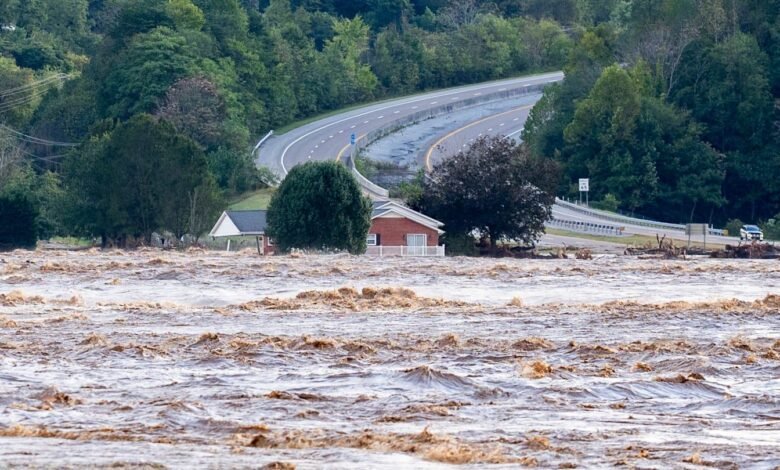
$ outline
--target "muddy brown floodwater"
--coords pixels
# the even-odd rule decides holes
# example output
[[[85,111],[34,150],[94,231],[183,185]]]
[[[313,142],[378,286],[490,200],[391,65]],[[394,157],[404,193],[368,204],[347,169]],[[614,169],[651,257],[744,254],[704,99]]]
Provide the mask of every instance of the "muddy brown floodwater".
[[[186,252],[18,252],[0,254],[0,467],[305,468],[388,468],[493,467],[588,468],[621,465],[643,468],[777,468],[780,463],[780,296],[780,261],[714,260],[667,261],[605,256],[592,260],[382,259],[342,256],[259,257],[246,253]]]

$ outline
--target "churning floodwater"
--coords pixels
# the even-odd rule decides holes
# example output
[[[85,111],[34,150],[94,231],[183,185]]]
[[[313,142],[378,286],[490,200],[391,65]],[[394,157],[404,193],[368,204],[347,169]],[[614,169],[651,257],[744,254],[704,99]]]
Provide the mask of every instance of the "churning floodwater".
[[[591,260],[413,259],[337,256],[259,257],[249,252],[16,252],[0,255],[0,467],[341,468],[402,468],[487,467],[591,468],[619,465],[644,468],[776,468],[780,463],[780,296],[780,261],[698,259],[679,262],[612,255]]]

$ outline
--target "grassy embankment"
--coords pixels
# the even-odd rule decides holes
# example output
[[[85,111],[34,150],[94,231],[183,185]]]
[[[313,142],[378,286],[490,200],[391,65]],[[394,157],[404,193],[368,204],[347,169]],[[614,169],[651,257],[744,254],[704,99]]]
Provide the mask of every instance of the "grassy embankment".
[[[243,194],[237,199],[230,203],[228,209],[231,210],[262,210],[267,209],[271,198],[276,188],[265,188],[262,189]]]
[[[642,235],[616,236],[604,236],[600,235],[576,232],[552,228],[547,228],[546,233],[554,235],[598,241],[613,243],[633,247],[657,247],[657,241],[655,237]],[[707,243],[707,249],[723,249],[726,247],[721,244]],[[674,240],[675,246],[686,246],[688,241],[678,240]],[[703,247],[703,242],[691,240],[691,246],[698,247]]]

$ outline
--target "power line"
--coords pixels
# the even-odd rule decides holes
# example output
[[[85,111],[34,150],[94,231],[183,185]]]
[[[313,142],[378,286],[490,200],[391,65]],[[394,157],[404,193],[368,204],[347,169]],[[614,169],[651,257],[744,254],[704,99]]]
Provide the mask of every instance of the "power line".
[[[49,85],[52,82],[59,80],[64,80],[70,77],[70,75],[60,73],[56,75],[50,76],[34,82],[17,87],[5,90],[0,92],[0,97],[10,96],[13,95],[23,93],[30,89],[36,88]]]
[[[25,142],[39,145],[52,146],[75,147],[79,145],[78,143],[62,142],[48,140],[39,138],[22,133],[0,123],[0,129],[3,129],[13,134],[18,136],[19,139],[25,141]]]
[[[33,101],[37,98],[46,94],[50,90],[46,89],[41,89],[35,90],[29,95],[21,96],[8,101],[2,101],[0,98],[0,112],[8,111],[16,107],[29,103]]]
[[[35,160],[52,161],[61,158],[67,157],[67,154],[50,155],[42,157],[34,154],[25,150],[20,147],[16,148],[24,154]]]

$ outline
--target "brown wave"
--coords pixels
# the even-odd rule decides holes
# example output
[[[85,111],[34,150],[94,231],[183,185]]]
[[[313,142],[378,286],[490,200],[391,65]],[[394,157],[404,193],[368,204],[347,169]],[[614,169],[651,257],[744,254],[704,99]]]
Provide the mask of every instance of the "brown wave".
[[[521,363],[521,369],[520,374],[525,377],[534,379],[538,379],[546,377],[553,373],[553,367],[544,361],[542,360],[535,360]]]
[[[362,449],[380,452],[400,452],[416,455],[427,460],[452,464],[506,464],[515,463],[525,465],[535,465],[535,459],[528,457],[516,457],[508,455],[502,448],[483,444],[474,444],[463,442],[451,436],[432,433],[427,426],[419,434],[385,433],[368,430],[350,433],[333,433],[319,429],[262,432],[253,436],[235,436],[247,446],[274,449],[297,449],[330,448],[334,447]]]
[[[40,296],[29,296],[18,290],[14,290],[4,294],[0,292],[0,306],[4,306],[11,307],[19,305],[42,304],[46,303],[45,299]]]
[[[421,385],[430,386],[440,386],[448,388],[469,388],[476,385],[469,380],[456,374],[437,370],[427,365],[423,365],[409,369],[403,371],[403,378],[408,381]]]
[[[244,311],[273,310],[295,310],[326,307],[341,310],[362,311],[369,310],[410,309],[432,307],[463,307],[470,304],[463,302],[423,297],[418,296],[415,292],[407,288],[381,288],[365,287],[360,291],[350,287],[343,287],[336,290],[322,291],[318,290],[302,291],[292,299],[283,299],[267,297],[263,299],[249,302],[238,305],[239,309]]]
[[[648,312],[676,313],[692,311],[711,311],[721,313],[778,313],[780,309],[780,295],[774,294],[768,294],[764,298],[753,301],[746,301],[735,299],[728,299],[711,302],[699,302],[677,301],[658,303],[643,303],[632,301],[611,301],[592,307],[597,311],[605,313]]]

